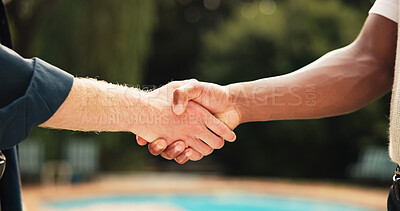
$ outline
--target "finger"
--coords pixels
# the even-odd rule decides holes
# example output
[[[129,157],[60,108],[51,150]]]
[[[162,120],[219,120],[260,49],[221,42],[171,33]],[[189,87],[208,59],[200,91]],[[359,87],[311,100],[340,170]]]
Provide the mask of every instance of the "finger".
[[[203,155],[195,150],[192,149],[193,151],[192,155],[190,156],[190,160],[194,161],[198,161],[202,159],[203,157]]]
[[[148,148],[151,154],[155,155],[156,156],[163,152],[167,147],[168,146],[166,140],[162,139],[159,139],[155,140],[155,141],[148,144]]]
[[[199,82],[195,79],[191,79],[190,82],[174,90],[173,95],[173,111],[176,115],[180,115],[183,114],[186,109],[189,100],[192,100],[196,98],[201,95],[201,91],[202,89]]]
[[[195,137],[202,140],[202,141],[213,149],[218,149],[222,148],[224,144],[224,140],[220,137],[216,135],[212,132],[206,127],[206,122],[211,120],[211,119],[215,118],[211,113],[202,107],[198,104],[194,102],[189,102],[189,103],[190,110],[191,112],[193,107],[196,112],[192,113],[198,116],[199,117],[201,121],[199,122],[191,123],[193,127],[194,131],[197,131],[194,134]],[[198,149],[193,147],[196,150],[204,155],[205,155],[203,152]],[[190,116],[192,114],[188,112]],[[218,121],[213,120],[216,122]],[[200,123],[203,122],[205,123]]]
[[[185,142],[181,141],[176,141],[176,142],[168,146],[161,154],[162,157],[166,159],[170,160],[175,158],[184,151],[186,146]]]
[[[235,141],[236,137],[235,133],[226,125],[225,124],[215,117],[211,115],[210,115],[206,117],[205,126],[208,128],[212,131],[217,135],[223,139],[228,141],[231,142]]]
[[[213,133],[208,129],[206,128],[204,128],[200,134],[197,134],[197,137],[210,147],[213,149],[220,149],[222,148],[224,144],[224,140]],[[204,155],[205,154],[200,151],[198,152],[200,152]],[[196,147],[195,149],[197,150]]]
[[[180,164],[184,164],[185,163],[189,160],[193,153],[193,149],[189,148],[186,149],[179,155],[175,158],[175,161]]]
[[[148,142],[144,139],[141,137],[136,135],[136,138],[138,145],[143,146],[147,144]]]
[[[193,138],[189,138],[191,139],[186,140],[187,145],[191,147],[193,149],[200,153],[204,156],[206,156],[212,153],[213,152],[213,148],[212,148],[201,140],[199,139]],[[209,132],[207,128],[206,130]]]

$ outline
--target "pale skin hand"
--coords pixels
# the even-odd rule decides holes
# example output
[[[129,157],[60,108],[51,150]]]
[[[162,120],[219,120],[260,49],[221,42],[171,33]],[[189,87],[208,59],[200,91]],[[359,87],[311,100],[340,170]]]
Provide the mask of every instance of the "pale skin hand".
[[[261,79],[256,81],[233,84],[223,88],[229,93],[229,97],[221,104],[227,103],[226,110],[220,110],[221,101],[202,105],[213,113],[222,113],[234,110],[239,118],[237,124],[254,121],[262,121],[292,119],[308,119],[328,117],[353,112],[382,96],[391,89],[393,82],[397,28],[396,23],[379,15],[371,14],[367,19],[362,30],[356,40],[346,47],[330,52],[314,62],[292,73],[276,77]],[[185,110],[185,106],[190,99],[196,102],[200,99],[206,99],[210,96],[210,92],[220,93],[220,89],[214,85],[193,81],[195,89],[188,88],[183,91],[175,91],[174,108],[181,104],[183,109],[173,109],[176,114],[182,114],[181,110]],[[173,154],[171,148],[167,148],[163,153],[169,153],[179,157],[179,153]],[[154,150],[155,145],[149,144],[150,151]],[[207,90],[206,92],[197,90]],[[182,153],[187,152],[182,149]]]
[[[176,89],[173,94],[174,105],[173,109],[176,115],[183,115],[187,112],[186,108],[191,99],[195,102],[200,104],[209,110],[213,115],[226,124],[232,131],[240,122],[239,112],[230,101],[227,87],[209,83],[199,82],[197,80],[191,79],[184,85]],[[195,161],[200,159],[205,155],[200,153],[199,153],[190,148],[185,150],[183,142],[178,141],[169,146],[163,139],[159,139],[149,145],[149,150],[153,155],[157,155],[161,153],[162,156],[167,159],[175,159],[178,163],[182,164],[189,160]],[[138,145],[144,145],[148,142],[143,138],[138,135],[137,139]],[[187,156],[188,152],[193,156]],[[227,141],[231,140],[226,139]]]
[[[223,139],[231,140],[232,142],[235,138],[235,134],[226,126],[212,115],[203,107],[193,102],[188,104],[187,111],[184,115],[178,116],[173,113],[170,106],[172,97],[172,91],[176,88],[185,84],[187,82],[174,82],[150,92],[145,92],[140,90],[89,79],[75,78],[72,89],[65,101],[53,116],[47,121],[39,126],[50,128],[75,130],[84,131],[118,131],[131,132],[139,135],[149,140],[154,140],[163,137],[168,145],[177,140],[183,140],[185,144],[185,148],[190,147],[197,152],[208,155],[215,149],[221,148],[224,143]]]

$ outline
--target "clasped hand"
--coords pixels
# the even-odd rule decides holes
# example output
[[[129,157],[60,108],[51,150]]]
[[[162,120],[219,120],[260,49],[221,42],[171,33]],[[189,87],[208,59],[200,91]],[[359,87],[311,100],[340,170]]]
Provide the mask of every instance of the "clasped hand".
[[[228,88],[214,84],[202,82],[192,79],[187,81],[172,82],[160,88],[150,92],[146,97],[147,109],[155,116],[161,117],[159,118],[152,118],[152,121],[144,122],[145,130],[137,135],[137,143],[142,146],[148,144],[149,151],[154,155],[160,155],[169,160],[174,159],[181,165],[189,160],[196,161],[212,153],[213,150],[222,148],[224,144],[224,140],[232,142],[237,138],[232,130],[240,123],[240,115],[229,95]]]

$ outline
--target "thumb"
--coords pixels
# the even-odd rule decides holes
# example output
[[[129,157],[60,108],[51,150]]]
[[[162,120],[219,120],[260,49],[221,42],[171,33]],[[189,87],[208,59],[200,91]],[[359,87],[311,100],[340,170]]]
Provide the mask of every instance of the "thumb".
[[[178,88],[173,91],[173,111],[176,115],[180,115],[184,113],[188,104],[189,101],[195,99],[200,96],[201,92],[201,88],[200,84],[197,80],[193,79],[190,82],[185,85]]]

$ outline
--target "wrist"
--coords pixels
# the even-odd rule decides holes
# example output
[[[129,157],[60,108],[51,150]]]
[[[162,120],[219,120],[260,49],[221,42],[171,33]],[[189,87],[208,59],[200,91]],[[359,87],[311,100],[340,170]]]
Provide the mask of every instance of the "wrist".
[[[131,98],[132,102],[132,106],[129,110],[127,114],[132,120],[129,125],[129,131],[135,134],[140,136],[146,140],[151,141],[158,139],[157,133],[155,132],[160,126],[164,126],[168,125],[171,117],[172,109],[170,109],[170,105],[162,95],[159,90],[149,92],[138,90],[137,89]]]
[[[230,84],[226,86],[225,87],[227,91],[229,97],[229,101],[230,107],[232,107],[237,113],[239,117],[239,124],[241,124],[247,122],[246,117],[246,107],[245,103],[247,99],[243,93],[244,89],[243,85],[239,83],[235,83],[237,84]]]
[[[143,132],[147,127],[149,123],[150,115],[150,98],[149,93],[138,89],[130,88],[125,93],[125,98],[126,102],[125,105],[120,111],[121,118],[124,120],[121,126],[124,131],[131,132],[135,134],[143,134]]]
[[[240,117],[240,123],[243,123],[257,121],[268,121],[272,119],[271,115],[273,110],[270,105],[269,98],[270,94],[269,89],[258,86],[252,82],[246,82],[242,83],[239,83],[228,85],[229,95],[230,102],[238,113]]]

